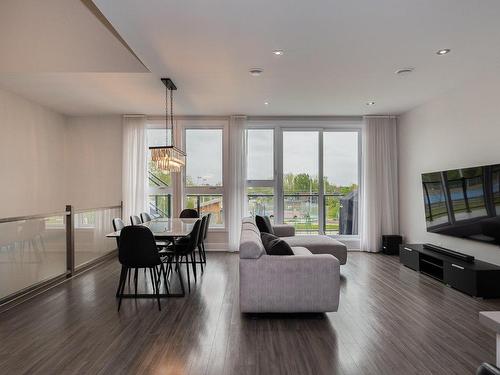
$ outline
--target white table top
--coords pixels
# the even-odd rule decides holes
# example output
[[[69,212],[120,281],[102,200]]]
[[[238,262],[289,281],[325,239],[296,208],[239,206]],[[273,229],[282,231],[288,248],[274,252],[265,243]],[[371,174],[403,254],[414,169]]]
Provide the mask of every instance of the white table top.
[[[482,324],[495,331],[496,332],[500,332],[500,311],[483,311],[479,313],[479,320]]]
[[[148,227],[152,231],[154,236],[159,238],[164,237],[182,237],[186,236],[191,232],[193,225],[198,219],[186,219],[174,218],[170,219],[164,218],[159,219],[155,219],[141,225]],[[106,237],[115,238],[120,236],[120,231],[116,231],[106,235]]]

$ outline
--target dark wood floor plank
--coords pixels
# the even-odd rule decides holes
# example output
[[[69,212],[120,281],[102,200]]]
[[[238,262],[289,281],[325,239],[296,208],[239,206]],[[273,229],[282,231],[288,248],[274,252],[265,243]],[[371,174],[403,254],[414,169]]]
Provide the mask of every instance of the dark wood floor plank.
[[[482,361],[495,362],[495,335],[477,322],[480,310],[500,310],[500,300],[474,299],[400,265],[397,258],[377,254],[351,253],[347,264],[342,269],[340,310],[336,313],[304,315],[242,315],[239,311],[238,254],[209,253],[207,269],[186,298],[162,300],[162,312],[157,311],[156,302],[151,300],[124,300],[119,314],[114,296],[119,274],[117,260],[112,260],[0,315],[0,374],[187,374],[191,375],[272,374],[472,374]],[[140,290],[147,290],[151,285],[140,275]]]

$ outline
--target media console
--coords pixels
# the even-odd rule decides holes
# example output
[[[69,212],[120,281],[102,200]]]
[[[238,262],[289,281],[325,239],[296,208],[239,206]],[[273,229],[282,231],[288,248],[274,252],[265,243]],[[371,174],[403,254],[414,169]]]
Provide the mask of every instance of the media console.
[[[500,267],[489,263],[474,259],[474,258],[465,254],[427,244],[405,244],[400,246],[400,262],[404,265],[414,270],[434,278],[456,289],[474,297],[491,298],[500,297]]]

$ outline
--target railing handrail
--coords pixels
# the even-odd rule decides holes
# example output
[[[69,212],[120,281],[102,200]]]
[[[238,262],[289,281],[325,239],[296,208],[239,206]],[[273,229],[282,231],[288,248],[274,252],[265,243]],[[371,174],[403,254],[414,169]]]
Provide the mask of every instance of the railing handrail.
[[[163,180],[157,176],[155,175],[150,171],[148,171],[148,178],[158,186],[164,186],[168,187],[170,185]],[[162,184],[160,184],[157,182],[155,181],[158,181]]]
[[[106,209],[110,209],[121,208],[121,205],[115,205],[111,206],[106,206],[89,208],[81,209],[73,209],[73,213],[79,213],[93,211]]]
[[[165,216],[166,217],[168,217],[168,213],[164,212],[163,210],[159,208],[155,205],[151,203],[149,203],[149,207]]]
[[[0,218],[0,223],[3,223],[21,221],[35,219],[52,217],[57,216],[67,216],[71,214],[71,212],[69,211],[63,211],[44,214],[46,213],[39,214],[22,216],[14,217]]]

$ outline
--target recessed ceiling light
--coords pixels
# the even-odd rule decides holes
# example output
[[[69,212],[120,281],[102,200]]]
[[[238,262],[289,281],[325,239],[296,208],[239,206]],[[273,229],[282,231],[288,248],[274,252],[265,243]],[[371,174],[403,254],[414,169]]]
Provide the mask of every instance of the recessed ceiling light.
[[[400,75],[405,75],[409,74],[414,71],[414,68],[410,67],[406,67],[408,68],[404,68],[398,69],[395,73],[395,74]]]
[[[370,101],[366,103],[367,106],[371,106],[375,105],[375,102],[374,101]]]
[[[281,56],[285,53],[284,52],[283,50],[275,50],[274,49],[273,54],[277,56]]]
[[[263,73],[263,69],[259,68],[253,68],[249,70],[249,73],[253,76],[259,76]]]
[[[441,49],[437,51],[436,54],[441,55],[445,55],[447,54],[452,50],[448,49]]]
[[[266,101],[265,103],[264,101],[264,105],[268,106],[269,104],[270,103]]]

